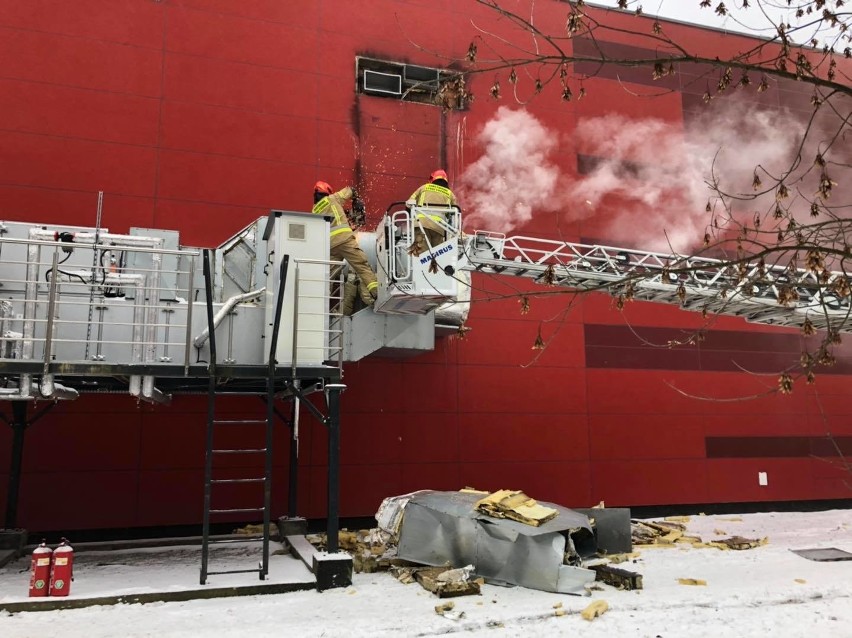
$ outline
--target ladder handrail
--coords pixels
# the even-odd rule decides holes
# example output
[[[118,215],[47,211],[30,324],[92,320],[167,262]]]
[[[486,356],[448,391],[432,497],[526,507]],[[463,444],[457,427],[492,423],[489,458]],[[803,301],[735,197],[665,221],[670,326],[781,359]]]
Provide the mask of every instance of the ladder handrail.
[[[208,369],[209,376],[208,393],[208,408],[206,442],[204,492],[204,506],[202,528],[202,561],[200,579],[200,584],[206,584],[208,572],[211,495],[213,432],[213,426],[216,377],[216,340],[213,307],[213,292],[211,258],[210,250],[203,250],[203,273],[206,297],[205,302],[208,327],[209,356]]]
[[[261,579],[265,578],[269,570],[269,552],[271,493],[273,426],[275,415],[274,407],[275,393],[275,374],[276,364],[275,355],[277,350],[281,319],[283,312],[283,307],[290,255],[284,254],[279,269],[279,276],[272,335],[270,342],[267,379],[266,416],[266,449],[264,469],[264,500],[262,566]]]

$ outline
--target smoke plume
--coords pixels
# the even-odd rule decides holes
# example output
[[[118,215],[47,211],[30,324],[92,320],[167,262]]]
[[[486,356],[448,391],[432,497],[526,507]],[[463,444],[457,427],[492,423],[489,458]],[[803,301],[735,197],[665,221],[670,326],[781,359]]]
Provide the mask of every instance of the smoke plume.
[[[702,116],[682,125],[655,119],[632,119],[613,114],[580,120],[568,145],[580,157],[578,176],[561,175],[552,158],[560,139],[526,111],[501,108],[477,138],[485,153],[462,173],[460,193],[468,217],[477,227],[508,233],[529,221],[534,214],[557,210],[566,221],[581,221],[581,234],[598,240],[650,250],[687,252],[701,245],[711,217],[706,208],[719,206],[711,184],[726,192],[751,197],[756,166],[767,184],[787,170],[798,152],[802,134],[801,122],[784,110],[762,110],[744,100],[731,98],[712,103]],[[764,214],[774,206],[773,192],[756,199],[734,199],[733,216],[750,220],[756,212]],[[804,198],[793,205],[805,209],[809,204]],[[806,148],[802,156],[811,159]]]
[[[527,111],[500,107],[492,120],[487,123],[476,139],[485,151],[481,157],[465,169],[459,180],[459,193],[468,215],[467,221],[488,230],[507,232],[528,222],[536,212],[545,212],[560,209],[561,203],[554,200],[561,174],[549,158],[558,145],[556,136]]]

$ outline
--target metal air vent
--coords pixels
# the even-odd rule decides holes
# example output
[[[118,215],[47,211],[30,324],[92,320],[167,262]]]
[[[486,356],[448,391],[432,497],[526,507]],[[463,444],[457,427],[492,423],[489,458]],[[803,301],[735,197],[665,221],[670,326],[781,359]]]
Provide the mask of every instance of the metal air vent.
[[[397,74],[384,73],[368,70],[364,70],[363,79],[363,89],[365,93],[369,93],[389,95],[401,95],[402,91],[402,77]]]

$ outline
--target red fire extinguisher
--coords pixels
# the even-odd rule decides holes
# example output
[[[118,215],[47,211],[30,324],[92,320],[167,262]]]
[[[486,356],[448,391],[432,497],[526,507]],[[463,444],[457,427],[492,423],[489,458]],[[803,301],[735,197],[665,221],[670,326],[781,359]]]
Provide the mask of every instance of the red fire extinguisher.
[[[31,575],[29,587],[29,597],[41,597],[48,596],[48,585],[50,576],[53,550],[43,542],[33,551],[31,565]]]
[[[68,596],[70,592],[71,581],[73,580],[73,561],[74,557],[73,548],[68,544],[67,539],[63,538],[60,545],[53,551],[52,564],[50,575],[49,596]]]

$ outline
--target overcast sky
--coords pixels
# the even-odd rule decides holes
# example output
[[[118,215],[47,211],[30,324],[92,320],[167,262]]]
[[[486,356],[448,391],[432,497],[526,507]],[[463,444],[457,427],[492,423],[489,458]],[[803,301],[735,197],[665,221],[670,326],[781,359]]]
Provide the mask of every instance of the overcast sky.
[[[644,4],[645,11],[687,22],[737,31],[747,30],[751,31],[766,25],[767,21],[754,5],[747,11],[738,10],[725,17],[720,16],[715,13],[715,7],[719,2],[713,2],[712,6],[707,8],[701,8],[699,0],[650,0]],[[734,7],[734,2],[727,2],[729,9]]]
[[[768,16],[763,13],[762,9],[777,22],[781,18],[794,26],[799,22],[795,17],[792,9],[786,9],[786,0],[753,0],[748,9],[741,9],[742,0],[728,0],[724,3],[730,12],[725,16],[717,15],[715,9],[721,0],[712,0],[710,7],[700,8],[700,0],[629,0],[629,9],[636,9],[640,4],[645,15],[656,15],[670,19],[757,36],[770,37],[776,34]],[[613,7],[617,6],[617,0],[595,0],[589,3]],[[809,31],[801,33],[793,39],[799,41],[807,41],[816,34]],[[821,41],[832,32],[824,31],[819,38]],[[835,36],[840,34],[834,31]]]
[[[765,28],[768,24],[766,17],[761,13],[756,3],[752,3],[751,8],[744,11],[736,7],[741,3],[730,0],[725,4],[731,12],[728,16],[720,16],[715,13],[715,7],[719,4],[718,0],[712,2],[711,7],[705,8],[700,8],[700,0],[630,0],[630,8],[634,9],[641,4],[644,13],[715,28],[719,28],[735,31],[744,32],[757,35],[761,28]],[[596,3],[612,7],[617,4],[616,0],[597,0]],[[777,10],[775,15],[782,15]]]

